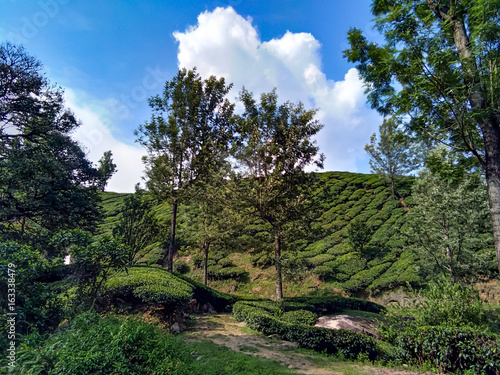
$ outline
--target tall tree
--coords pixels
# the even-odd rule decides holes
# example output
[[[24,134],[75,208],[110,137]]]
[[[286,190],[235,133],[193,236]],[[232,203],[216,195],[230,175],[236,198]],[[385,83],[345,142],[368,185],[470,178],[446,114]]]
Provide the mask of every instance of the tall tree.
[[[99,160],[98,164],[99,180],[99,186],[98,186],[101,191],[104,191],[107,184],[112,175],[117,172],[117,165],[113,163],[112,154],[111,150],[104,152],[103,157]]]
[[[486,272],[489,253],[481,251],[491,246],[491,226],[488,216],[488,205],[485,192],[486,188],[484,182],[478,175],[466,173],[456,174],[455,160],[441,148],[434,151],[432,155],[435,160],[440,159],[438,167],[435,163],[432,167],[433,172],[426,170],[422,172],[414,184],[412,193],[416,206],[412,208],[407,217],[408,233],[414,247],[418,252],[426,270],[436,270],[429,273],[433,276],[437,273],[442,273],[453,282],[464,281],[468,282]]]
[[[133,263],[137,253],[158,240],[160,227],[154,213],[153,208],[155,203],[139,185],[138,183],[135,188],[135,193],[127,196],[124,200],[122,210],[122,215],[116,224],[113,229],[113,236],[121,239],[123,244],[129,247],[131,250],[129,254],[129,263]]]
[[[62,229],[81,228],[91,230],[95,229],[99,218],[99,198],[94,187],[97,182],[97,171],[87,159],[79,145],[68,136],[79,124],[71,112],[64,107],[63,94],[61,90],[50,85],[41,72],[42,65],[21,47],[7,43],[0,46],[0,228],[5,235],[29,240],[31,234],[47,234]]]
[[[358,63],[357,68],[367,84],[368,99],[372,106],[385,115],[409,116],[409,127],[423,138],[446,144],[468,155],[476,158],[484,170],[488,187],[489,208],[494,232],[497,261],[500,271],[500,109],[499,72],[500,42],[500,0],[490,0],[447,1],[442,0],[373,0],[372,11],[376,18],[376,26],[386,39],[386,45],[379,45],[368,41],[359,29],[352,29],[348,32],[351,48],[344,52],[349,60]]]
[[[197,189],[191,201],[195,208],[188,217],[191,229],[187,241],[200,248],[203,253],[203,283],[208,286],[208,266],[210,251],[214,246],[219,249],[231,247],[233,251],[236,245],[237,229],[241,216],[234,213],[224,201],[223,185],[213,180],[213,183]]]
[[[219,169],[220,155],[226,150],[231,131],[230,120],[234,107],[225,97],[231,87],[226,84],[223,78],[219,79],[213,76],[204,81],[195,70],[181,69],[174,78],[166,83],[163,95],[150,98],[149,103],[153,111],[151,120],[140,127],[136,133],[138,140],[146,149],[148,154],[144,159],[146,165],[147,187],[159,200],[169,200],[172,204],[172,216],[169,245],[162,263],[171,273],[173,269],[173,262],[177,209],[179,203],[189,198],[190,190],[196,184],[200,183],[215,170]]]
[[[237,165],[233,179],[237,184],[237,196],[260,218],[269,225],[274,241],[274,261],[276,272],[276,300],[283,300],[282,277],[282,249],[286,246],[285,239],[294,223],[303,218],[314,176],[305,172],[305,167],[314,166],[322,168],[323,155],[318,155],[318,148],[312,139],[323,126],[314,117],[316,112],[312,110],[305,110],[302,104],[295,105],[289,102],[280,105],[275,91],[262,95],[258,104],[250,92],[243,90],[239,96],[245,110],[239,121],[237,131],[242,137],[238,140],[234,155]]]
[[[400,130],[397,121],[393,118],[383,120],[379,128],[380,138],[378,141],[375,132],[370,139],[370,144],[365,145],[365,151],[369,154],[371,158],[369,162],[372,172],[379,174],[386,182],[390,183],[392,195],[395,196],[395,184],[396,180],[399,175],[404,175],[413,171],[420,165],[419,157],[416,144],[412,144],[401,128]]]

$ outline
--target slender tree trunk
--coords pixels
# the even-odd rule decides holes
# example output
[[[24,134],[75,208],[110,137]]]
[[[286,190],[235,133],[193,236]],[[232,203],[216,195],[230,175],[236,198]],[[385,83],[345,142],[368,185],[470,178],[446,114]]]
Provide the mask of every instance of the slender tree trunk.
[[[490,213],[492,224],[497,262],[498,268],[500,272],[500,130],[497,121],[497,126],[488,127],[484,135],[486,147],[486,179],[488,187],[488,194]]]
[[[204,280],[203,278],[204,285],[208,286],[208,259],[210,243],[209,241],[205,241],[203,242],[204,256]]]
[[[175,249],[175,231],[176,225],[177,207],[178,203],[176,198],[174,198],[172,204],[172,211],[171,226],[169,243],[168,250],[164,258],[163,263],[163,267],[167,267],[169,273],[173,273],[173,256]]]
[[[281,301],[282,305],[282,311],[283,309],[283,298],[282,281],[281,258],[281,239],[279,235],[280,234],[275,234],[275,241],[274,245],[275,249],[275,257],[276,279],[276,297],[277,301]]]
[[[26,220],[25,216],[23,216],[20,221],[21,223],[21,236],[24,236],[25,232],[25,226]]]
[[[450,276],[451,278],[451,282],[454,283],[456,282],[455,277],[455,273],[453,257],[453,253],[449,246],[447,246],[446,249],[446,253],[449,265]],[[448,237],[449,236],[446,236],[447,238],[446,238],[448,242]]]

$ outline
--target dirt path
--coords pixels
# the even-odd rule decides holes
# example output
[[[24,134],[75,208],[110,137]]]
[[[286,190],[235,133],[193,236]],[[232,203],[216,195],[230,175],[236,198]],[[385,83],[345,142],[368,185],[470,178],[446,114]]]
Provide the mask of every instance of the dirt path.
[[[238,322],[229,314],[206,314],[194,316],[195,324],[184,336],[187,341],[198,341],[209,340],[217,344],[225,346],[235,351],[278,361],[289,368],[297,370],[299,374],[316,375],[355,375],[359,374],[382,375],[410,375],[423,373],[400,370],[337,362],[331,362],[326,358],[300,353],[295,350],[297,344],[279,340],[273,339],[260,335],[255,335],[247,328],[245,323]]]

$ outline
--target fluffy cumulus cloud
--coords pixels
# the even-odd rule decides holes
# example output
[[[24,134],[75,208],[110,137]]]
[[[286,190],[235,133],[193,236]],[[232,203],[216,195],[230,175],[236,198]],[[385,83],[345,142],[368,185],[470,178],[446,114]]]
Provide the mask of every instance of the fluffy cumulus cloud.
[[[113,155],[113,160],[117,167],[117,171],[112,177],[108,183],[106,190],[116,192],[133,192],[136,184],[141,181],[143,174],[142,156],[146,153],[143,148],[127,144],[117,139],[110,131],[111,127],[110,114],[107,109],[106,103],[96,103],[86,97],[84,93],[77,93],[69,88],[65,92],[65,100],[66,104],[75,114],[82,124],[72,135],[73,139],[77,140],[86,152],[89,159],[97,165],[98,160],[102,157],[105,151],[111,150]]]
[[[216,75],[225,77],[227,81],[234,84],[234,96],[243,86],[256,94],[269,91],[276,87],[280,100],[300,101],[310,108],[319,108],[318,118],[324,125],[317,138],[320,149],[326,156],[325,170],[343,170],[356,171],[361,159],[366,159],[363,148],[368,141],[370,134],[376,131],[381,121],[377,114],[365,108],[365,99],[363,85],[355,68],[346,72],[343,81],[335,81],[328,79],[321,69],[321,43],[309,33],[298,33],[286,32],[282,37],[262,42],[251,18],[243,18],[230,7],[205,12],[199,15],[197,24],[183,32],[177,32],[173,34],[178,43],[178,65],[189,69],[196,67],[202,76]]]

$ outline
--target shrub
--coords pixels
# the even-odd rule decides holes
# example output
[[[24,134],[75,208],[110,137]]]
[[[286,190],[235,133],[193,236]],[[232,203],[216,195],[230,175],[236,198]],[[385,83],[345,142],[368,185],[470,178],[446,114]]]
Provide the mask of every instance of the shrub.
[[[124,320],[113,317],[101,319],[99,315],[94,313],[86,313],[79,316],[64,330],[46,340],[38,335],[34,335],[25,339],[25,347],[19,355],[16,367],[12,369],[11,374],[48,374],[59,375],[72,374],[76,375],[91,374],[142,374],[146,375],[157,374],[186,374],[185,356],[180,349],[181,343],[172,336],[163,334],[160,329],[149,324],[131,319]]]
[[[468,370],[478,374],[497,374],[500,367],[500,338],[494,334],[482,332],[468,328],[448,327],[437,326],[433,327],[418,327],[410,326],[398,334],[393,342],[398,348],[403,360],[410,361],[419,365],[429,361],[437,366],[440,371],[451,372]]]
[[[175,263],[174,264],[173,266],[174,272],[181,274],[186,274],[190,272],[190,268],[188,264],[185,262],[180,261]]]
[[[439,325],[453,327],[469,326],[478,327],[485,323],[485,314],[483,310],[482,303],[479,292],[472,287],[474,286],[464,287],[457,283],[453,283],[445,279],[441,279],[439,283],[433,282],[429,285],[429,289],[420,292],[419,296],[426,299],[420,304],[413,314],[416,324],[420,326],[434,326]]]
[[[304,306],[312,306],[312,308],[303,308],[312,311],[320,315],[330,314],[342,311],[347,309],[352,310],[358,310],[376,313],[385,313],[385,308],[382,306],[372,302],[355,298],[333,297],[303,297],[285,298],[285,304],[292,302],[304,304]]]
[[[235,318],[239,321],[244,321],[251,328],[259,331],[267,335],[273,334],[277,334],[285,340],[294,341],[302,347],[332,354],[341,353],[345,358],[352,359],[357,358],[360,353],[364,353],[371,359],[377,358],[377,350],[375,341],[372,337],[362,334],[345,330],[330,330],[322,328],[314,327],[298,323],[293,324],[279,319],[275,317],[268,312],[253,305],[243,302],[237,302],[233,307],[233,313]]]
[[[335,259],[336,257],[335,255],[327,254],[320,254],[313,257],[308,260],[311,265],[315,267],[319,266],[328,261],[331,261]]]
[[[310,311],[299,309],[301,310],[288,311],[282,314],[280,320],[293,324],[303,324],[307,325],[312,326],[316,323],[318,316],[314,313]]]
[[[104,287],[107,295],[113,300],[134,297],[144,303],[153,304],[161,304],[169,310],[173,310],[184,307],[193,297],[193,287],[188,283],[161,269],[145,267],[132,267],[127,271],[123,271],[115,273],[108,279]]]
[[[47,330],[54,329],[62,318],[63,312],[54,292],[46,284],[38,281],[53,271],[62,267],[62,261],[59,257],[50,261],[43,258],[40,252],[28,246],[9,241],[0,241],[0,286],[2,293],[0,307],[0,319],[6,323],[8,313],[15,313],[16,327],[16,334],[25,334],[34,329]],[[1,324],[0,329],[0,350],[3,351],[9,342],[8,338],[9,328],[7,324]],[[15,305],[10,304],[14,299]]]
[[[237,267],[227,267],[223,268],[217,264],[213,266],[208,267],[208,276],[209,280],[224,280],[231,279],[243,282],[249,279],[249,272]]]

